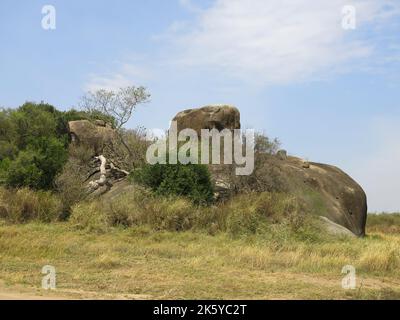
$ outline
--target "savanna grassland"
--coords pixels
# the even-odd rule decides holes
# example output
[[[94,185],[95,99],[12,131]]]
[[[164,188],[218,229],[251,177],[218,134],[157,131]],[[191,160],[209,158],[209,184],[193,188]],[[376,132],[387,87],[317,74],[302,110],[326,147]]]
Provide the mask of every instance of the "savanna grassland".
[[[116,119],[98,110],[80,111],[60,111],[48,104],[26,103],[19,108],[0,110],[0,298],[100,298],[155,299],[400,299],[400,215],[372,215],[368,218],[367,237],[361,238],[329,235],[318,217],[326,210],[317,193],[306,190],[302,197],[287,191],[273,166],[263,166],[265,158],[276,153],[279,143],[263,135],[255,136],[255,174],[240,179],[229,174],[230,167],[225,174],[230,186],[228,194],[221,198],[215,196],[214,183],[209,168],[203,165],[186,164],[172,165],[150,165],[144,162],[148,143],[140,130],[128,130],[120,128],[126,119]],[[119,143],[112,143],[109,158],[124,159],[126,176],[105,193],[95,196],[88,189],[88,176],[92,177],[92,163],[97,153],[91,144],[76,144],[71,142],[68,123],[76,120],[91,122],[102,121],[117,129]],[[47,265],[56,268],[57,281],[56,290],[42,290],[42,268]],[[355,266],[357,278],[356,289],[342,289],[342,268],[347,265]],[[121,93],[147,98],[142,88],[129,88]]]
[[[190,299],[400,299],[400,237],[400,215],[370,216],[368,227],[368,236],[362,239],[346,238],[314,242],[290,238],[271,240],[256,235],[236,238],[224,232],[219,232],[214,235],[205,232],[189,231],[178,232],[156,231],[147,227],[113,228],[105,232],[78,230],[69,223],[31,223],[19,225],[8,225],[4,223],[0,226],[0,260],[1,282],[0,291],[3,295],[12,292],[16,297],[69,298]],[[41,268],[48,264],[55,266],[57,273],[57,290],[50,292],[41,289]],[[352,264],[357,270],[357,290],[345,290],[341,288],[342,266]]]

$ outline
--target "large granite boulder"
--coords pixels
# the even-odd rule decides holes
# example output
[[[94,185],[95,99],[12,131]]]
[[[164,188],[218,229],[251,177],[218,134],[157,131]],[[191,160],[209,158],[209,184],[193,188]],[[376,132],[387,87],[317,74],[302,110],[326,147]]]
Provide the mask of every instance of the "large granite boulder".
[[[172,120],[177,122],[177,126],[178,132],[188,128],[193,129],[200,135],[202,129],[216,129],[220,130],[227,129],[240,129],[240,113],[238,109],[232,106],[224,105],[215,105],[213,106],[207,106],[195,109],[188,109],[178,113]]]
[[[295,195],[304,202],[307,213],[327,218],[333,223],[342,226],[349,230],[355,235],[360,237],[365,235],[365,227],[367,216],[367,198],[365,193],[361,186],[348,175],[340,169],[331,165],[305,161],[299,158],[290,156],[283,158],[278,155],[274,156],[265,156],[261,165],[257,168],[253,174],[257,176],[257,180],[260,181],[273,171],[274,179],[278,180],[284,191]]]

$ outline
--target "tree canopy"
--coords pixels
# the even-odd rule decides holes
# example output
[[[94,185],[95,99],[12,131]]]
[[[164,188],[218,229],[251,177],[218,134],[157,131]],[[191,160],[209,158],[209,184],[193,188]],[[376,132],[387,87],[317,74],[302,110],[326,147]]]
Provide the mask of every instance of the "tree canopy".
[[[82,111],[78,111],[73,109],[68,111],[60,111],[50,104],[44,103],[39,103],[27,102],[16,109],[0,109],[0,183],[13,187],[21,187],[25,186],[36,189],[48,189],[52,188],[54,180],[57,175],[61,170],[67,160],[68,146],[69,142],[68,131],[68,122],[74,120],[89,119],[103,119],[112,122],[112,118],[108,116]]]

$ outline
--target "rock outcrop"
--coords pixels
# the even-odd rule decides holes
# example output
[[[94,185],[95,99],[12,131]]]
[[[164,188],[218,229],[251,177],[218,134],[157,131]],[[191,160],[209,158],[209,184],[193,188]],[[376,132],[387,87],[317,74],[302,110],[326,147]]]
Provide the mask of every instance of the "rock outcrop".
[[[90,162],[86,163],[85,170],[88,174],[84,179],[83,183],[87,184],[89,194],[93,197],[103,194],[111,190],[114,185],[122,181],[128,176],[129,172],[124,170],[123,161],[120,161],[121,152],[117,152],[120,141],[115,130],[108,124],[100,119],[93,122],[86,120],[79,120],[68,122],[70,136],[73,144],[82,144],[88,147],[89,151],[92,150],[93,154]]]
[[[338,168],[330,165],[306,161],[296,157],[288,156],[286,150],[280,150],[276,155],[262,154],[256,154],[257,164],[250,180],[255,181],[256,188],[251,187],[251,191],[257,192],[268,191],[275,182],[279,181],[280,187],[286,192],[294,195],[304,203],[305,211],[310,214],[320,216],[327,227],[327,232],[332,232],[336,234],[348,234],[347,230],[357,236],[365,236],[365,227],[367,215],[367,197],[361,186],[348,175]],[[129,172],[118,164],[124,162],[115,160],[117,155],[116,148],[106,148],[116,143],[117,133],[105,123],[98,121],[94,123],[85,120],[69,122],[70,133],[73,141],[86,144],[94,149],[92,162],[89,166],[91,171],[85,182],[94,195],[117,192],[125,188],[125,179]],[[177,114],[173,120],[177,121],[178,130],[192,128],[200,134],[201,129],[240,129],[240,112],[233,106],[208,106],[203,108],[186,110]],[[212,177],[219,197],[238,187],[231,180],[233,166],[220,164],[222,165],[210,165]]]
[[[195,109],[188,109],[178,113],[172,120],[177,122],[178,132],[187,128],[193,129],[200,135],[202,129],[215,129],[219,130],[228,129],[240,129],[240,113],[238,109],[232,106],[224,105],[217,105],[213,106],[207,106]]]
[[[261,157],[261,163],[253,174],[258,175],[255,180],[267,180],[276,179],[282,185],[282,189],[291,194],[295,194],[298,198],[304,201],[306,210],[310,213],[322,217],[327,227],[327,231],[337,230],[338,234],[345,234],[345,229],[350,230],[355,236],[364,236],[367,213],[367,199],[364,191],[351,177],[338,168],[330,165],[310,162],[299,158],[288,156],[286,150],[281,150],[275,155]],[[203,108],[186,110],[177,114],[174,118],[178,125],[178,131],[190,127],[200,133],[200,129],[240,129],[240,113],[235,107],[227,106],[208,106]],[[230,187],[230,178],[226,177],[226,172],[232,172],[225,165],[211,165],[210,169],[216,188],[218,196],[225,194]],[[266,177],[273,172],[274,177]],[[338,230],[337,225],[341,226],[342,230]]]
[[[277,156],[270,156],[264,161],[263,166],[276,168],[277,173],[284,184],[286,192],[295,194],[306,203],[306,208],[309,208],[311,214],[321,216],[328,219],[332,222],[346,228],[357,236],[364,236],[367,213],[367,197],[360,185],[344,172],[335,166],[324,164],[305,161],[299,158],[288,156],[286,160],[283,160]]]
[[[78,120],[76,121],[71,121],[68,123],[69,131],[71,138],[72,142],[80,143],[85,144],[93,148],[96,154],[102,153],[102,149],[108,144],[112,143],[116,138],[116,133],[114,129],[109,125],[107,125],[104,121],[98,120],[93,123],[87,120]]]

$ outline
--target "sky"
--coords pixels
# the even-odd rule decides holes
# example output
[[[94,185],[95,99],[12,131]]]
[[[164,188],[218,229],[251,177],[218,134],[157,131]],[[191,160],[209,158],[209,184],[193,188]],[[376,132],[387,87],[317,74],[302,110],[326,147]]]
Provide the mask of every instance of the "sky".
[[[102,88],[111,89],[133,85],[146,87],[151,94],[151,102],[138,107],[128,126],[166,129],[175,114],[184,109],[213,104],[231,104],[240,109],[242,128],[252,128],[278,138],[288,153],[313,161],[336,165],[353,177],[366,190],[370,212],[400,212],[400,0],[378,0],[152,0],[76,1],[0,0],[0,106],[15,108],[27,101],[45,101],[63,110],[76,106],[85,92]],[[46,4],[55,8],[55,29],[44,29],[42,23],[48,12],[41,13]]]

